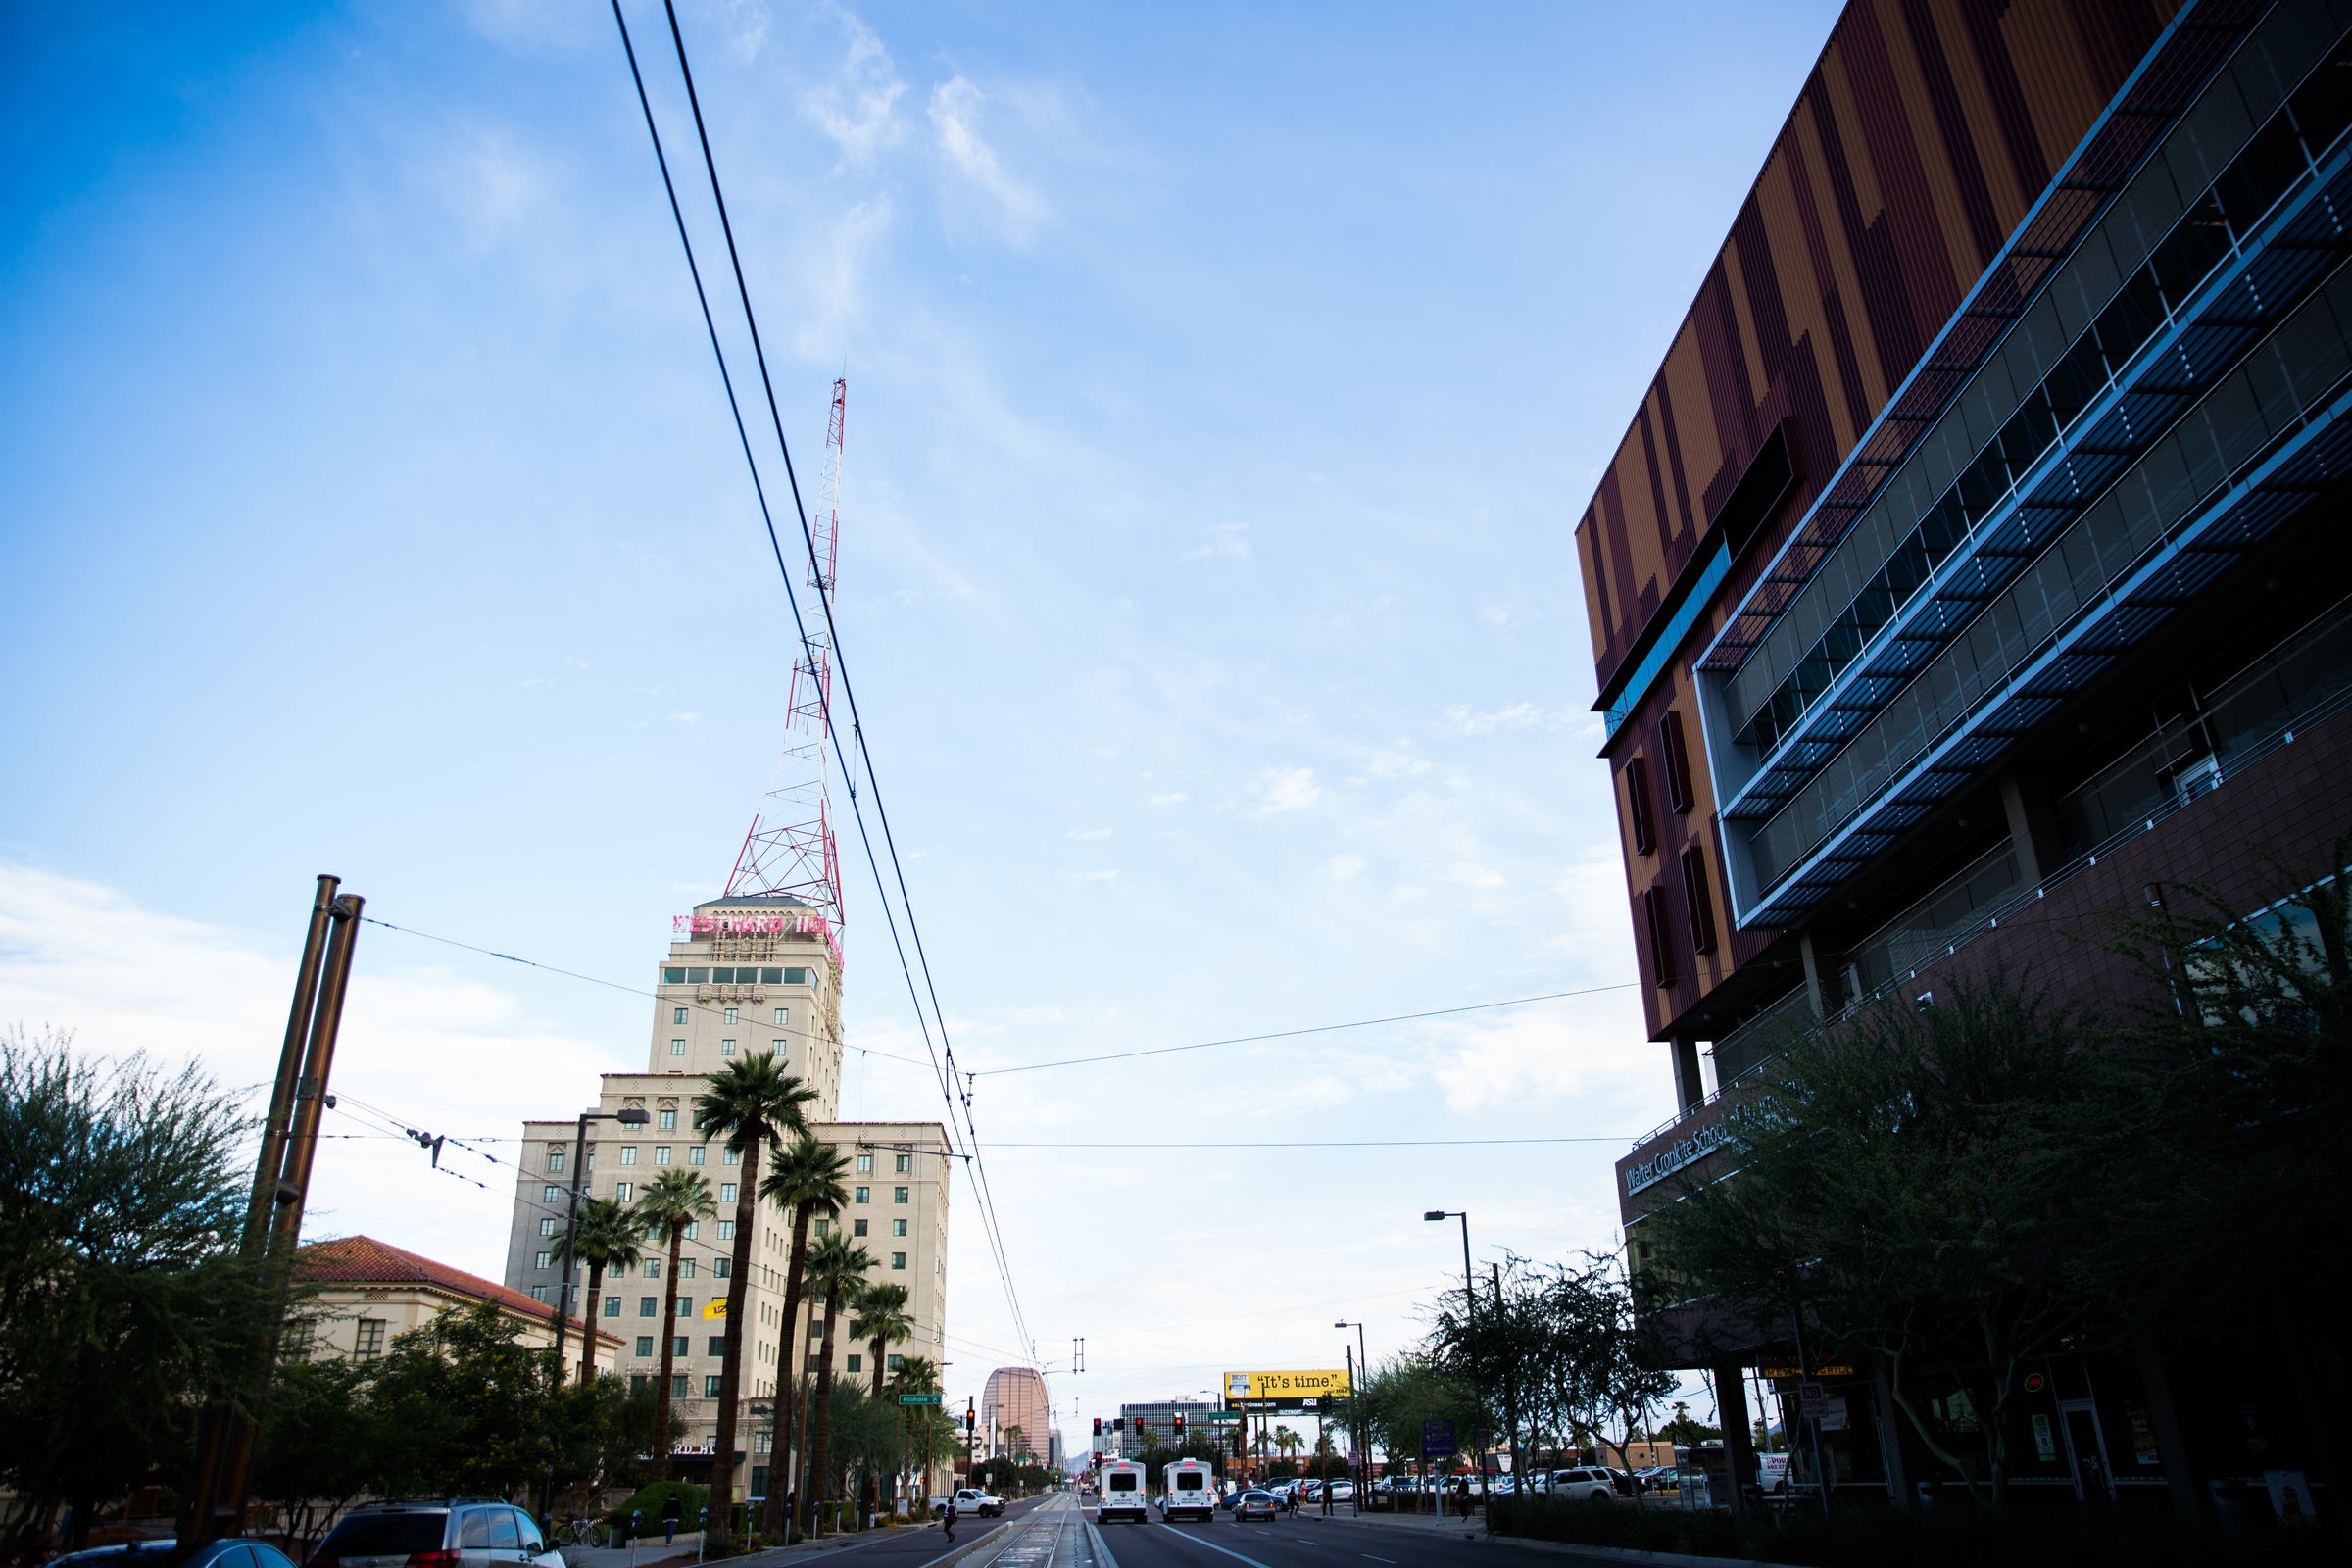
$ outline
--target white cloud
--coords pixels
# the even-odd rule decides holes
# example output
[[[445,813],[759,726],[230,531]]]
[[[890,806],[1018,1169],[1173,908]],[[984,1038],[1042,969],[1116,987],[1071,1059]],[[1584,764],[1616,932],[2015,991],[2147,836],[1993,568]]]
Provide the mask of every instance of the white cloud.
[[[952,167],[992,202],[1005,237],[1014,244],[1025,244],[1048,215],[1043,199],[1004,172],[993,148],[980,134],[977,120],[986,95],[970,80],[960,74],[934,89],[927,111],[935,128],[938,147]]]
[[[803,94],[802,108],[840,149],[845,163],[861,165],[902,138],[905,127],[894,108],[906,89],[879,37],[855,14],[836,6],[833,13],[849,39],[846,56],[837,78]]]
[[[1178,791],[1153,795],[1149,799],[1152,806],[1168,806],[1187,802],[1190,798],[1188,792]]]
[[[516,1174],[513,1167],[447,1145],[439,1174],[416,1148],[365,1112],[378,1106],[396,1120],[512,1158],[523,1117],[565,1117],[594,1098],[598,1072],[633,1066],[589,1043],[544,1032],[505,991],[429,966],[404,967],[394,936],[364,927],[332,1074],[341,1108],[327,1114],[304,1234],[313,1236],[366,1233],[490,1278],[502,1278]],[[296,954],[269,950],[221,928],[147,909],[115,889],[54,872],[0,862],[0,1019],[73,1030],[77,1050],[112,1057],[142,1051],[172,1065],[192,1059],[259,1108],[275,1069]]]
[[[1361,873],[1369,863],[1363,856],[1352,853],[1341,853],[1330,857],[1320,868],[1324,875],[1337,879],[1351,878]]]
[[[1186,552],[1186,559],[1202,560],[1225,559],[1248,559],[1252,551],[1247,523],[1215,523],[1207,528],[1200,543]]]
[[[1313,805],[1323,794],[1311,768],[1296,767],[1269,771],[1263,780],[1259,808],[1260,814],[1271,815],[1296,810]]]
[[[1092,882],[1105,883],[1116,880],[1119,871],[1111,869],[1076,872],[1071,873],[1072,879],[1081,883]]]
[[[1535,704],[1521,701],[1491,711],[1476,711],[1460,705],[1448,708],[1444,711],[1447,722],[1455,732],[1464,735],[1482,735],[1502,731],[1531,729],[1556,722],[1554,716]]]
[[[1108,828],[1097,828],[1093,829],[1071,829],[1065,836],[1073,840],[1105,840],[1113,836],[1113,830]]]

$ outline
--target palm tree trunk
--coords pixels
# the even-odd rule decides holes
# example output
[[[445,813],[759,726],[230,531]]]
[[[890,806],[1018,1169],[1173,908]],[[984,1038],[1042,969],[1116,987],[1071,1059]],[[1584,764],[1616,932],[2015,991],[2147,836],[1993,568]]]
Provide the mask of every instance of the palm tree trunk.
[[[724,1335],[719,1402],[713,1459],[713,1483],[710,1499],[712,1526],[719,1544],[731,1541],[732,1507],[735,1496],[735,1446],[744,1330],[743,1315],[753,1250],[760,1158],[768,1131],[763,1128],[752,1129],[743,1155],[738,1192]]]
[[[662,1330],[651,1474],[653,1481],[665,1480],[670,1447],[669,1421],[671,1404],[675,1346],[674,1327],[676,1316],[677,1277],[683,1226],[674,1223],[668,1226],[669,1237],[662,1319]]]
[[[828,1292],[824,1301],[825,1321],[811,1422],[810,1461],[805,1490],[810,1498],[812,1525],[817,1501],[829,1491],[830,1479],[828,1473],[829,1408],[839,1298],[839,1292]]]
[[[872,1397],[878,1401],[883,1397],[885,1381],[884,1370],[887,1336],[876,1336],[871,1343],[873,1357],[873,1379]]]
[[[602,1258],[590,1258],[586,1300],[586,1316],[583,1332],[583,1353],[581,1381],[584,1386],[593,1382],[596,1356],[595,1335],[601,1300],[605,1265]]]
[[[797,1339],[808,1231],[813,1209],[806,1203],[796,1205],[777,1358],[778,1382],[776,1410],[777,1438],[771,1463],[767,1519],[771,1532],[781,1536],[785,1525],[788,1471],[797,1429],[798,1400],[791,1370],[800,1348]]]

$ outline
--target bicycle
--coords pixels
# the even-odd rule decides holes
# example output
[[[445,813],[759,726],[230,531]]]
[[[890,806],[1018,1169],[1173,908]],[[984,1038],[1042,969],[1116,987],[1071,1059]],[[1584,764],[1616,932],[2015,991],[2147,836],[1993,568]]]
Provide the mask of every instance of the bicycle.
[[[593,1547],[601,1544],[607,1533],[602,1521],[591,1516],[577,1515],[563,1522],[554,1532],[556,1544],[561,1546]]]

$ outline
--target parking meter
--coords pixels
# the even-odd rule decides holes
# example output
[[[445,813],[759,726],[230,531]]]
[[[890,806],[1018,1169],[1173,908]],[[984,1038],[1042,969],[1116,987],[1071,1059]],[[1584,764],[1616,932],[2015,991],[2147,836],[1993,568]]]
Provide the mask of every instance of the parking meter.
[[[630,1534],[632,1542],[642,1536],[642,1509],[633,1509],[631,1515],[631,1527]]]

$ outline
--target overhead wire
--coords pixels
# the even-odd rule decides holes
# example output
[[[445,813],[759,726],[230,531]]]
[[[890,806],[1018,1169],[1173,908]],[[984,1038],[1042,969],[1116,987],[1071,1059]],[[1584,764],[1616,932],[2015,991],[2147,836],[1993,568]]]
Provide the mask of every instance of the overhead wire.
[[[984,1227],[1018,1336],[1033,1345],[1011,1276],[1008,1256],[985,1169],[978,1156],[976,1128],[970,1113],[970,1094],[968,1082],[958,1094],[953,1050],[921,940],[878,782],[858,711],[853,688],[826,594],[817,595],[831,642],[834,666],[841,674],[844,696],[851,711],[851,729],[868,785],[873,792],[877,819],[882,827],[885,850],[893,863],[892,871],[908,923],[908,935],[915,943],[917,960],[924,973],[924,988],[931,1004],[929,1021],[924,1019],[923,993],[917,993],[890,906],[889,891],[874,857],[873,837],[866,827],[856,785],[858,775],[845,753],[838,728],[831,720],[828,699],[820,696],[820,714],[837,758],[841,760],[855,817],[892,935],[928,1050],[946,1057],[933,1063],[950,1109],[951,1137],[955,1136],[954,1122],[959,1104],[962,1111],[963,1142],[974,1156],[965,1166],[979,1200]],[[717,333],[678,198],[626,24],[618,0],[612,0],[612,11],[621,35],[649,133],[654,144],[676,227],[687,258],[713,353],[717,359],[740,442],[753,478],[761,513],[804,649],[813,659],[813,649],[801,611],[798,595],[792,591],[792,574],[784,560],[764,487],[759,477],[759,465],[751,447],[723,349]],[[760,375],[762,390],[787,474],[804,542],[814,568],[816,553],[781,418],[741,262],[710,140],[673,5],[664,0],[664,7],[703,155]],[[931,1022],[938,1024],[941,1039],[934,1049],[930,1036]]]

